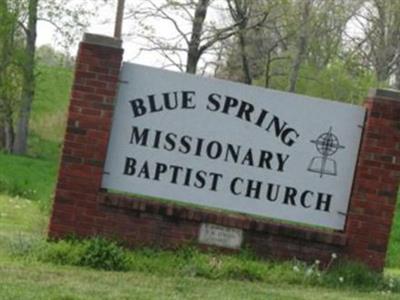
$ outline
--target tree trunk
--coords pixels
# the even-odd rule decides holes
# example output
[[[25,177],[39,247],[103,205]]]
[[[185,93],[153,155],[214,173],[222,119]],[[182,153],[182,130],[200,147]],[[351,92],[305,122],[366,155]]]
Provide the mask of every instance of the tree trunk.
[[[12,118],[6,118],[8,119],[4,120],[4,149],[9,153],[11,153],[13,149],[14,137],[14,133],[13,122]]]
[[[305,0],[304,5],[302,9],[302,15],[301,20],[302,18],[301,26],[299,30],[296,53],[292,63],[291,72],[290,71],[289,81],[288,92],[295,92],[299,74],[300,68],[307,50],[308,38],[308,34],[309,22],[311,6],[313,0]]]
[[[245,35],[243,31],[241,30],[239,33],[239,41],[241,56],[242,64],[242,68],[244,76],[244,83],[251,85],[252,83],[252,77],[249,65],[249,62],[246,49],[246,44]]]
[[[35,62],[34,63],[36,38],[37,34],[36,30],[37,24],[37,18],[38,0],[29,0],[29,7],[28,26],[26,29],[26,45],[25,49],[26,61],[23,72],[22,94],[21,99],[21,103],[18,122],[17,125],[17,132],[14,143],[13,152],[16,154],[25,154],[27,150],[27,145],[29,122],[31,108],[34,96],[35,82],[35,76],[34,72]]]
[[[270,82],[270,78],[271,60],[271,52],[269,49],[267,52],[267,57],[265,67],[265,74],[264,72],[265,79],[264,86],[265,88],[269,88]]]
[[[200,56],[200,51],[199,51],[201,40],[201,36],[203,31],[203,27],[207,12],[208,7],[211,0],[198,0],[196,5],[194,17],[193,22],[191,37],[188,46],[188,50],[186,68],[186,72],[189,73],[195,74],[197,70],[197,67]]]
[[[395,76],[395,80],[393,88],[399,90],[400,90],[400,62],[399,60],[396,64]]]
[[[239,45],[240,54],[242,70],[244,77],[243,82],[247,84],[251,85],[252,81],[252,77],[250,68],[248,55],[246,47],[247,45],[246,40],[246,36],[245,36],[248,25],[250,14],[250,3],[244,0],[228,0],[228,4],[231,16],[235,23],[238,24],[239,30],[237,34]]]
[[[5,132],[4,128],[5,130],[4,122],[1,118],[0,116],[0,150],[4,149],[5,147]]]

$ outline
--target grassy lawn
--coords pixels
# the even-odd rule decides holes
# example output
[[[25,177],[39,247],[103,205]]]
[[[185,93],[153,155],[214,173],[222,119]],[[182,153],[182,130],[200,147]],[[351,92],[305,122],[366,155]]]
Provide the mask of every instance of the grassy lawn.
[[[181,259],[182,255],[159,251],[152,252],[130,251],[126,253],[133,259],[132,270],[125,272],[118,272],[95,270],[85,267],[62,265],[38,260],[35,256],[35,245],[50,244],[44,241],[47,222],[47,213],[40,208],[38,202],[18,197],[0,195],[0,299],[323,299],[400,299],[400,293],[388,293],[385,289],[369,286],[365,289],[346,285],[333,287],[316,286],[303,278],[304,274],[294,272],[290,264],[274,264],[266,262],[249,261],[251,268],[256,268],[254,272],[262,272],[264,277],[258,280],[233,279],[225,278],[203,278],[204,275],[191,272],[196,262],[198,268],[214,258],[213,254],[201,254],[195,253],[195,257],[188,257]],[[228,256],[217,256],[225,264],[238,265],[243,264],[243,260]],[[400,270],[392,269],[389,275],[400,278]]]
[[[47,265],[28,265],[21,263],[9,262],[6,267],[0,265],[0,299],[7,299],[149,299],[286,299],[330,299],[334,300],[341,299],[399,299],[398,295],[383,294],[379,292],[365,293],[348,290],[331,289],[282,284],[283,285],[270,285],[263,283],[244,282],[232,280],[209,280],[198,278],[190,278],[162,276],[156,276],[148,273],[134,272],[123,273],[117,272],[105,272],[89,270],[75,267],[63,267]]]

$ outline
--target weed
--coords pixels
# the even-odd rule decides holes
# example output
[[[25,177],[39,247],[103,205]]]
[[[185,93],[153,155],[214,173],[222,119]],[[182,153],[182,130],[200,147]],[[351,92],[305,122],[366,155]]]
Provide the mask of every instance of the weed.
[[[20,233],[16,234],[13,238],[9,240],[8,245],[9,251],[12,256],[23,257],[28,258],[32,257],[43,244],[43,240],[34,236],[29,235]]]
[[[38,259],[44,262],[49,262],[57,264],[66,265],[79,265],[84,252],[84,247],[83,243],[76,242],[69,240],[61,240],[57,242],[50,242],[46,244],[46,246],[41,249],[40,253],[37,253]]]
[[[84,249],[81,257],[79,263],[79,265],[91,267],[97,269],[120,271],[124,271],[128,269],[129,261],[128,257],[125,252],[125,250],[114,242],[101,237],[95,237],[84,242]]]

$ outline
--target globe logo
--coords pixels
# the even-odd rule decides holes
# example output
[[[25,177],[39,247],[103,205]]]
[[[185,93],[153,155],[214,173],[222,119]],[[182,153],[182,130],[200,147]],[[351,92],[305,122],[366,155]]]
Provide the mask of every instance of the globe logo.
[[[341,145],[337,136],[333,134],[331,126],[328,132],[323,133],[315,140],[311,140],[311,143],[314,143],[317,151],[321,154],[321,156],[317,156],[312,159],[308,167],[308,171],[320,174],[320,178],[325,175],[337,176],[337,165],[336,161],[328,157],[335,155],[334,154],[340,149],[346,148],[342,145]]]

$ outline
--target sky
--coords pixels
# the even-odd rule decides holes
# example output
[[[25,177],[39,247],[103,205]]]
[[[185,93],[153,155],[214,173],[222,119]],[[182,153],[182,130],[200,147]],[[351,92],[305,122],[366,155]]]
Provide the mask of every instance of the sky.
[[[151,66],[160,67],[163,65],[163,59],[154,53],[141,52],[139,56],[140,42],[133,39],[134,38],[124,36],[123,39],[124,57],[124,61],[128,61]],[[90,20],[91,24],[85,32],[110,36],[113,36],[114,32],[114,20],[116,12],[116,7],[103,7],[98,12],[96,17]],[[56,41],[54,37],[55,33],[55,29],[48,23],[39,20],[38,25],[37,46],[46,45],[50,45],[54,48],[58,49],[62,49],[60,45]],[[132,22],[124,21],[123,32],[133,31],[133,26]],[[70,55],[75,56],[77,52],[77,45],[69,49]],[[167,34],[168,29],[163,30],[163,27],[159,28]]]
[[[123,35],[124,61],[132,62],[155,67],[160,67],[172,70],[178,70],[178,68],[171,66],[167,60],[155,51],[140,51],[141,47],[146,46],[146,41],[131,34],[140,31],[138,23],[131,20],[124,20],[123,29]],[[114,23],[116,12],[116,6],[117,0],[113,0],[98,9],[97,16],[90,21],[91,25],[85,32],[113,36],[114,30]],[[38,28],[37,45],[40,46],[45,44],[49,44],[54,48],[65,51],[54,39],[54,28],[46,22],[38,21]],[[177,36],[177,32],[171,22],[159,19],[147,18],[146,23],[154,28],[156,34],[165,38],[171,39]],[[226,20],[221,13],[219,1],[213,1],[214,5],[210,7],[207,13],[207,20],[224,27]],[[186,22],[183,18],[176,14],[176,20],[181,28],[186,32],[190,32],[191,24]],[[139,0],[133,1],[126,1],[126,13],[128,13],[130,5],[138,10],[143,1]],[[77,50],[77,45],[68,50],[70,55],[76,56]],[[166,0],[151,0],[155,5],[159,5]],[[180,61],[186,61],[184,54],[180,54]],[[83,0],[71,0],[78,4],[82,4]],[[210,59],[209,54],[205,54],[202,58]]]

